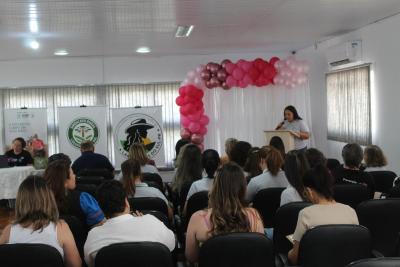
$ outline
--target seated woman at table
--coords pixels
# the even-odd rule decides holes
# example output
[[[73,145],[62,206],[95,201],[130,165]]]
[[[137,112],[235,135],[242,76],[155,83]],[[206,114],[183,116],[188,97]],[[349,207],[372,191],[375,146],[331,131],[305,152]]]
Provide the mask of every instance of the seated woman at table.
[[[62,159],[51,161],[51,162],[46,169],[44,174],[44,178],[52,191],[53,191],[60,215],[72,215],[76,217],[85,225],[89,228],[102,223],[105,217],[95,198],[88,193],[75,190],[76,184],[75,176],[71,168],[71,162]]]
[[[25,150],[26,144],[25,140],[23,138],[19,137],[13,140],[12,145],[12,149],[6,152],[5,155],[8,159],[9,165],[10,167],[19,166],[23,166],[32,165],[33,163],[33,159],[31,155],[28,151]]]
[[[32,243],[36,243],[48,245],[54,247],[60,254],[64,258],[65,266],[74,267],[81,266],[81,259],[75,243],[74,238],[68,225],[63,220],[59,220],[59,215],[53,194],[44,181],[40,176],[28,176],[21,184],[18,190],[15,209],[15,218],[14,222],[5,228],[0,237],[0,245],[5,244]]]

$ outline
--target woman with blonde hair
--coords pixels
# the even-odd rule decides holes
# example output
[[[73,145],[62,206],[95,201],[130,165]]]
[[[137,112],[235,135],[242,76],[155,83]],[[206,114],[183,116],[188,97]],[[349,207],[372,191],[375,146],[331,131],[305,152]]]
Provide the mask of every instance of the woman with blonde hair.
[[[364,171],[368,172],[377,171],[385,171],[388,163],[385,155],[380,147],[375,145],[369,145],[371,146],[367,146],[364,150],[363,156],[366,168]]]
[[[129,151],[128,159],[133,160],[137,160],[140,164],[142,173],[154,173],[159,174],[158,170],[157,169],[154,165],[154,161],[150,160],[146,152],[146,150],[143,144],[141,143],[135,143],[130,146]]]
[[[198,260],[200,243],[204,242],[208,239],[213,236],[230,233],[241,232],[253,232],[264,233],[264,228],[260,216],[256,210],[248,207],[245,199],[246,189],[246,180],[243,172],[240,166],[235,163],[227,163],[218,170],[215,178],[213,187],[210,194],[209,205],[209,209],[199,211],[193,214],[188,225],[186,240],[186,258],[191,262],[197,262]]]
[[[64,258],[65,266],[72,267],[76,267],[81,266],[81,259],[72,234],[67,224],[63,221],[59,219],[59,215],[55,199],[53,193],[47,186],[45,180],[38,176],[28,176],[21,184],[18,190],[15,208],[15,221],[4,229],[0,238],[0,244],[35,243],[48,245],[53,247],[58,250],[62,257]]]

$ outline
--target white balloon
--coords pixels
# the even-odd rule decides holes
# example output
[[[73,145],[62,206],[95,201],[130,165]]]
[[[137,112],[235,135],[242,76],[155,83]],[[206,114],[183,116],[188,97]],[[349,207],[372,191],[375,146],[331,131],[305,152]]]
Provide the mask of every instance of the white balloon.
[[[187,76],[190,80],[190,78],[194,78],[196,76],[196,72],[192,70],[187,73]]]

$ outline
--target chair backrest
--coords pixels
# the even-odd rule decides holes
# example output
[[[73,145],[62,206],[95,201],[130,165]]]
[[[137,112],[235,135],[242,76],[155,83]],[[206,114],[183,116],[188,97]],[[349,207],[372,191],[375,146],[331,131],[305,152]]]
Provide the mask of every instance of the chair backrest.
[[[339,161],[337,159],[329,158],[327,160],[327,168],[332,171],[339,167],[341,165]]]
[[[0,266],[15,267],[27,266],[32,267],[63,267],[64,265],[63,259],[57,249],[48,245],[40,244],[5,244],[0,246]]]
[[[166,203],[162,199],[155,197],[143,197],[139,198],[129,198],[128,200],[130,205],[131,211],[136,211],[134,210],[142,211],[146,211],[153,210],[158,211],[168,216],[168,208]]]
[[[397,187],[394,187],[389,191],[388,198],[400,198],[400,186],[395,186]]]
[[[275,218],[275,223],[273,236],[274,248],[276,253],[286,254],[293,246],[290,241],[285,237],[292,234],[293,234],[295,230],[297,225],[298,215],[300,211],[304,208],[312,205],[311,203],[305,202],[294,202],[283,205],[279,208],[276,213]]]
[[[103,168],[101,169],[84,169],[77,174],[77,176],[99,176],[104,177],[105,180],[110,180],[114,178],[114,174],[110,170]]]
[[[162,178],[159,174],[155,173],[142,173],[142,178],[143,182],[147,183],[148,182],[152,182],[157,184],[157,188],[159,188],[161,192],[164,192],[164,184],[162,180]]]
[[[375,191],[379,192],[388,193],[393,186],[393,182],[394,180],[397,176],[394,172],[388,171],[372,171],[374,172],[369,172],[373,178],[375,183]]]
[[[74,216],[70,215],[64,215],[60,216],[60,219],[63,219],[68,225],[72,233],[77,247],[79,252],[82,259],[84,259],[84,252],[83,248],[87,238],[88,232],[86,228],[78,218]]]
[[[338,184],[334,186],[334,198],[337,202],[345,204],[350,206],[354,209],[362,202],[366,200],[370,199],[370,194],[369,190],[366,186],[359,184]]]
[[[277,210],[280,206],[280,200],[282,192],[285,188],[268,188],[259,191],[256,195],[253,201],[253,207],[258,210],[263,220],[265,228],[270,228],[274,226],[274,220],[275,214]]]
[[[249,267],[257,267],[262,266],[266,267],[275,266],[272,241],[270,240],[264,235],[256,233],[231,233],[233,234],[221,235],[213,237],[204,242],[200,249],[199,260],[199,267],[240,267],[244,266]]]
[[[79,184],[92,184],[97,186],[99,185],[105,180],[104,177],[100,176],[78,176],[76,179],[76,183]]]
[[[356,211],[359,219],[359,223],[369,229],[371,233],[373,245],[373,248],[388,257],[399,256],[397,254],[396,247],[399,241],[398,239],[400,230],[400,199],[387,199],[369,200],[362,203],[357,207]]]
[[[354,262],[348,265],[347,267],[399,267],[400,265],[400,258],[374,258],[370,259],[365,259]]]
[[[144,214],[150,214],[157,218],[159,220],[164,223],[164,225],[172,230],[171,227],[171,225],[167,216],[163,213],[159,211],[151,210],[145,210],[141,212]]]
[[[109,267],[111,266],[116,267],[145,266],[158,267],[173,267],[173,262],[171,254],[168,248],[164,244],[153,242],[129,242],[125,243],[117,243],[101,248],[97,254],[95,260],[95,267]]]
[[[190,219],[193,214],[194,213],[199,210],[202,210],[208,207],[209,193],[208,191],[202,191],[194,194],[188,199],[187,203],[185,221],[185,225],[187,226]]]
[[[317,226],[307,231],[302,238],[300,242],[299,253],[299,264],[303,267],[344,267],[348,264],[357,260],[363,259],[371,257],[371,240],[369,230],[363,226],[355,225],[323,225],[321,226]]]

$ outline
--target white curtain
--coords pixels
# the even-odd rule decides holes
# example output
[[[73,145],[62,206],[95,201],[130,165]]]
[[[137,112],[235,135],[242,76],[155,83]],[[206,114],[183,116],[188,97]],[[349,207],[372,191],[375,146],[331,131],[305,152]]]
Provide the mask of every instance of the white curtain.
[[[288,89],[280,86],[276,86],[239,88],[234,88],[230,90],[214,89],[210,90],[206,89],[203,101],[205,105],[205,109],[210,118],[210,122],[205,140],[205,148],[212,148],[217,149],[220,153],[224,154],[224,143],[227,138],[233,137],[250,143],[254,146],[261,146],[266,145],[264,130],[273,130],[283,119],[284,108],[289,105],[295,106],[299,114],[304,120],[310,129],[312,129],[311,120],[311,111],[309,100],[309,84],[292,89]],[[309,146],[313,145],[311,133],[311,137]]]

